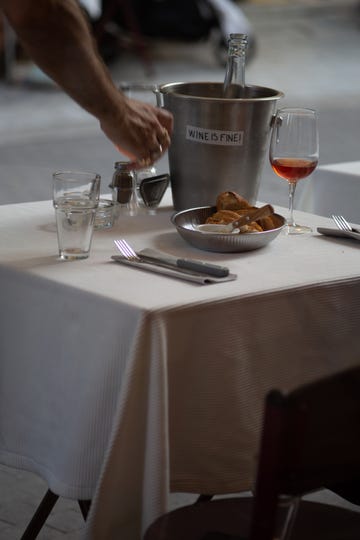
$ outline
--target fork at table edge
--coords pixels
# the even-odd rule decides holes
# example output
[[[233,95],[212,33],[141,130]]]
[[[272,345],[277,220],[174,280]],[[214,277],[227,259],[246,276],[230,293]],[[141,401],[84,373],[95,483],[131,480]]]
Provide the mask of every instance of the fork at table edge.
[[[155,266],[165,268],[171,270],[176,271],[183,274],[197,276],[207,276],[211,275],[208,272],[182,267],[175,263],[167,262],[156,258],[141,254],[137,253],[138,260],[131,260],[127,259],[123,256],[112,256],[113,260],[121,262],[126,262],[135,266],[138,264],[142,264]],[[219,277],[225,277],[224,275]]]
[[[147,264],[155,266],[161,267],[172,270],[176,270],[182,273],[195,275],[199,275],[199,273],[190,271],[186,269],[179,268],[176,264],[167,263],[144,255],[137,254],[137,259],[131,260],[123,256],[112,256],[112,259],[116,261],[127,261],[130,265],[133,264],[136,266],[138,264]]]
[[[355,240],[360,241],[360,233],[338,229],[329,228],[321,227],[317,227],[317,232],[326,236],[341,238],[353,239]]]
[[[360,234],[360,229],[354,228],[344,217],[340,215],[336,215],[332,214],[332,218],[336,225],[339,230],[351,232]]]
[[[191,259],[179,258],[174,257],[170,258],[161,255],[161,253],[157,254],[155,251],[153,254],[151,249],[149,253],[142,252],[136,253],[133,249],[124,239],[120,240],[113,240],[117,248],[125,258],[129,260],[162,266],[166,268],[175,269],[179,271],[186,270],[193,275],[207,275],[222,278],[227,277],[230,273],[229,268],[215,264]]]

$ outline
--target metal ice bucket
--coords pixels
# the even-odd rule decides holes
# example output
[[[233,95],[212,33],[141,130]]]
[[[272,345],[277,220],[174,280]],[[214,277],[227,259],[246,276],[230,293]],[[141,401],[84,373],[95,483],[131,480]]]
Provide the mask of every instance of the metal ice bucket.
[[[157,87],[158,104],[171,111],[174,117],[174,130],[169,151],[169,163],[173,201],[176,210],[215,204],[216,198],[220,192],[229,190],[238,192],[252,204],[256,202],[259,189],[264,158],[267,151],[272,119],[275,112],[276,102],[285,94],[270,88],[246,85],[244,98],[223,98],[223,83],[205,82],[165,83]]]

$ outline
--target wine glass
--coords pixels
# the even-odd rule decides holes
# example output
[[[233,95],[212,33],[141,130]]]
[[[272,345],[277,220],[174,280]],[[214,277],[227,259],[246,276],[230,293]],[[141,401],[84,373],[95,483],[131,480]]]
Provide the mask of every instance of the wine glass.
[[[309,227],[297,224],[294,220],[293,213],[295,189],[298,181],[309,176],[315,169],[318,163],[319,155],[318,127],[317,114],[315,110],[303,108],[284,108],[277,111],[272,129],[270,145],[270,162],[273,170],[280,177],[285,179],[289,184],[289,217],[287,221],[287,234],[298,234],[309,233],[313,230]]]

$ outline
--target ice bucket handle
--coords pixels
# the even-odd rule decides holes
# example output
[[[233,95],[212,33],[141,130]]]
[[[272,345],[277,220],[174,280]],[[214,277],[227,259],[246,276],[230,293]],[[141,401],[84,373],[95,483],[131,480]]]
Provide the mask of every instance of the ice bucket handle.
[[[163,96],[160,90],[160,86],[157,84],[141,83],[125,82],[120,83],[118,88],[128,96],[136,98],[136,93],[142,93],[147,92],[155,94],[156,102],[157,107],[164,107],[164,103]]]
[[[155,95],[156,99],[156,105],[159,107],[164,107],[164,102],[163,95],[160,91],[160,89],[159,85],[153,85],[153,91]]]
[[[280,112],[278,111],[272,116],[270,124],[271,131],[274,131],[276,128],[276,135],[277,143],[279,138],[278,132],[279,128],[282,123],[283,118],[278,114]]]
[[[274,112],[271,118],[270,125],[271,128],[274,128],[277,117],[278,112],[277,110],[275,113]],[[281,119],[279,116],[278,122],[280,121],[281,123]]]
[[[121,82],[118,87],[128,97],[142,101],[151,102],[152,105],[155,105],[154,101],[154,93],[156,97],[156,105],[159,107],[163,106],[161,102],[162,100],[158,84],[125,82]]]
[[[158,85],[146,83],[121,82],[119,85],[119,89],[125,92],[130,91],[155,91],[155,88],[158,88]]]

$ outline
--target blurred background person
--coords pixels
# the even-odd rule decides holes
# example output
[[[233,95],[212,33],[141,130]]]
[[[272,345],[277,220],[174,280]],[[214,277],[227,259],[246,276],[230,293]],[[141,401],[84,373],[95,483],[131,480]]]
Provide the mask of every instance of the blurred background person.
[[[255,51],[255,36],[253,27],[238,3],[232,0],[176,0],[134,0],[128,3],[115,0],[102,0],[102,14],[107,13],[110,18],[106,33],[103,34],[100,40],[99,47],[105,61],[110,62],[116,59],[119,52],[119,36],[123,35],[124,30],[131,31],[138,31],[143,36],[147,37],[189,42],[211,39],[216,57],[220,64],[224,65],[227,57],[228,39],[230,33],[243,33],[248,35],[248,61],[252,57]],[[94,20],[94,29],[98,23]]]

